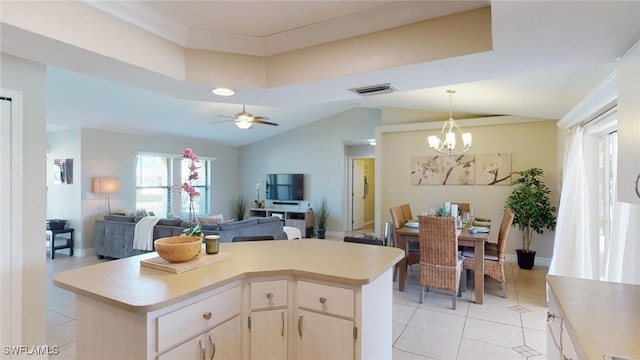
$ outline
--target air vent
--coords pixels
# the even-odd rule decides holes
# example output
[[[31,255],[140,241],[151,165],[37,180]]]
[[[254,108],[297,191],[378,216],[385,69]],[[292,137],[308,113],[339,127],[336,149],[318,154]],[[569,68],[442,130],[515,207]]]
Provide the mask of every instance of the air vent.
[[[387,84],[382,84],[363,87],[350,89],[353,92],[361,96],[369,96],[382,94],[391,93],[397,90],[389,83],[385,83]]]

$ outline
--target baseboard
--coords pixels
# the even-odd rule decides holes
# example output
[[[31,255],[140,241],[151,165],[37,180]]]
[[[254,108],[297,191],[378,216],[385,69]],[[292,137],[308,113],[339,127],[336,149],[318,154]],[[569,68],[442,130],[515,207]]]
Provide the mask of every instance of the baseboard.
[[[78,257],[95,256],[96,254],[95,248],[85,249],[75,249],[74,247],[74,257]]]
[[[548,267],[550,266],[551,258],[540,257],[536,256],[534,264],[534,266],[539,266]],[[515,254],[505,254],[505,261],[517,263],[517,255]]]

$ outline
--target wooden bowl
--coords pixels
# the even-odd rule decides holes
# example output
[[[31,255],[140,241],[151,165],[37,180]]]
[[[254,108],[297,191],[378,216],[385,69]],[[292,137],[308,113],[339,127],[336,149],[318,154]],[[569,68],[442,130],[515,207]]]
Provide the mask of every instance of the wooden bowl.
[[[175,236],[173,237],[168,237],[160,238],[154,241],[154,247],[160,257],[170,262],[183,262],[191,259],[201,251],[202,237],[184,236]]]

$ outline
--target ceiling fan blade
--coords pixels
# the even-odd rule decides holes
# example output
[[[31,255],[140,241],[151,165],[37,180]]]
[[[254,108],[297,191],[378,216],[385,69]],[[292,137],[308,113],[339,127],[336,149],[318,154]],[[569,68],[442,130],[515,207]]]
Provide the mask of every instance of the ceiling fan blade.
[[[252,122],[260,124],[272,125],[273,126],[278,126],[279,124],[273,122],[267,121],[269,118],[265,117],[254,117]]]
[[[222,120],[212,121],[208,121],[209,124],[216,124],[227,123],[235,121],[235,118],[233,117],[228,117],[224,116],[225,118],[229,118],[228,119]],[[221,117],[223,117],[222,115]]]

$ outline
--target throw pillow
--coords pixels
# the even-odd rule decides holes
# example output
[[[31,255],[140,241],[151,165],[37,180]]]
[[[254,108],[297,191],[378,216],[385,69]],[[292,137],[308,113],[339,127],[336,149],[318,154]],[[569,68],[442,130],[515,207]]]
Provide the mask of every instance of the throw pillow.
[[[197,218],[197,222],[204,224],[216,224],[224,222],[224,219],[223,214],[216,214],[218,215],[210,216],[198,216]]]
[[[146,210],[144,209],[137,209],[135,213],[135,216],[142,216],[140,217],[148,216],[148,214]]]

